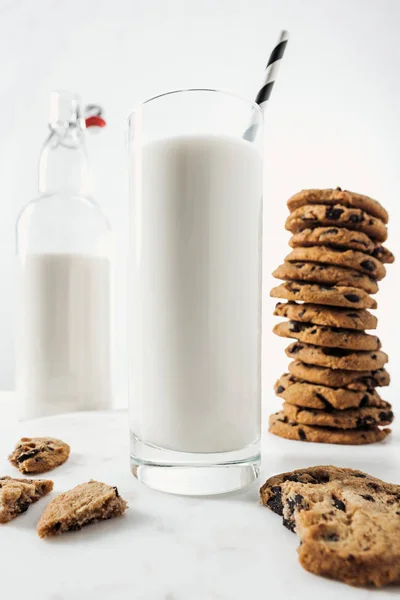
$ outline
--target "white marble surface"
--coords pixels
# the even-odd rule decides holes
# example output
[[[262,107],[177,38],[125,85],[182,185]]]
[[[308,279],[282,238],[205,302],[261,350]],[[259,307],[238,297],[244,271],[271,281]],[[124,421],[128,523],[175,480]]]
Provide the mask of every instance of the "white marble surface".
[[[2,598],[41,600],[248,600],[255,598],[309,600],[332,600],[340,594],[341,600],[399,597],[400,587],[376,591],[360,590],[314,576],[304,571],[297,562],[297,538],[282,526],[280,518],[258,504],[258,483],[239,493],[211,498],[188,498],[163,494],[146,488],[132,476],[129,469],[127,419],[126,412],[75,414],[20,423],[15,420],[12,394],[0,396],[0,474],[17,475],[5,458],[20,435],[51,435],[67,440],[72,446],[70,461],[49,475],[55,482],[53,496],[93,477],[117,486],[131,506],[124,517],[88,527],[81,531],[42,541],[35,532],[36,524],[48,500],[43,499],[14,521],[0,528],[1,575],[0,593]],[[273,473],[311,465],[332,463],[361,468],[391,481],[400,481],[400,431],[397,427],[390,441],[379,445],[362,447],[344,447],[304,444],[286,441],[264,433],[262,480]]]

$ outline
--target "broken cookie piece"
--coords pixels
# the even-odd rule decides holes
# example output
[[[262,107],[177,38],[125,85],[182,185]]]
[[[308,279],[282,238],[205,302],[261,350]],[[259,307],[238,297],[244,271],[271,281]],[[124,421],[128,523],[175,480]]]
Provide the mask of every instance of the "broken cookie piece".
[[[38,500],[52,491],[53,487],[53,482],[49,480],[16,479],[6,476],[0,478],[0,523],[7,523],[21,514],[27,511],[30,505]]]
[[[381,586],[400,581],[400,485],[387,483],[360,471],[332,466],[316,466],[273,476],[260,489],[261,503],[283,517],[283,525],[298,535],[301,541],[298,549],[300,561],[303,567],[310,572],[357,586]]]
[[[104,483],[90,480],[55,498],[49,503],[40,520],[37,527],[38,535],[42,538],[59,534],[70,531],[76,531],[89,524],[119,516],[123,514],[127,508],[127,503],[120,497],[117,487],[113,487]]]
[[[53,438],[48,437],[36,438],[29,438],[23,437],[17,445],[14,451],[9,457],[9,461],[24,474],[37,474],[49,471],[63,464],[68,458],[70,454],[70,446],[63,441]]]

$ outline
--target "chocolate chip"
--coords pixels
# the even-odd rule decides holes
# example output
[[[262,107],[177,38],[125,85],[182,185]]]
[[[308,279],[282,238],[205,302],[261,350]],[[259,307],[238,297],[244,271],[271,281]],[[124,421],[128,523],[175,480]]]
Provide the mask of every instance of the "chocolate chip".
[[[383,248],[381,247],[376,247],[371,253],[373,257],[378,258],[382,255],[383,251]]]
[[[367,494],[363,495],[361,495],[361,497],[368,501],[373,502],[375,502],[375,500],[371,495]]]
[[[376,266],[372,261],[368,260],[365,260],[360,263],[360,266],[367,271],[372,272],[373,272],[376,270]]]
[[[37,455],[40,451],[41,450],[37,448],[35,449],[34,449],[24,453],[17,457],[17,462],[20,463],[24,462],[24,461]]]
[[[304,327],[302,324],[295,321],[290,321],[289,324],[289,328],[290,332],[294,332],[297,333],[302,331]]]
[[[376,421],[372,416],[368,415],[364,416],[357,419],[356,426],[358,428],[362,428],[374,425],[376,425]]]
[[[364,407],[368,404],[369,400],[369,398],[368,394],[365,394],[362,398],[359,404],[359,408]]]
[[[337,234],[339,233],[339,229],[335,228],[330,228],[323,232],[322,235]]]
[[[298,507],[302,505],[304,499],[302,495],[298,494],[296,494],[294,499],[296,504]]]
[[[378,359],[377,358],[377,355],[375,354],[374,354],[370,357],[374,360]]]
[[[293,520],[288,520],[290,519],[283,518],[283,525],[288,529],[293,532],[295,532],[295,524]]]
[[[333,504],[337,509],[345,512],[346,510],[346,506],[343,501],[342,501],[334,495],[332,495],[333,503]]]
[[[323,347],[322,350],[323,354],[327,356],[331,356],[341,358],[349,355],[353,352],[351,350],[347,350],[339,348],[327,348]]]
[[[290,347],[289,351],[291,354],[295,354],[297,353],[305,347],[300,344],[295,344],[291,347]]]
[[[61,528],[61,522],[56,522],[53,527],[53,528],[55,531],[59,531]]]
[[[332,285],[325,285],[319,284],[318,286],[320,290],[327,291],[331,291],[332,289]]]
[[[346,316],[353,319],[359,319],[360,317],[360,315],[356,313],[347,313]]]
[[[113,486],[113,488],[115,492],[116,497],[118,498],[119,496],[118,488],[115,486]]]
[[[332,406],[321,393],[317,392],[315,392],[315,396],[323,403],[326,411],[329,412],[333,410],[333,408]]]
[[[307,439],[306,436],[306,435],[303,429],[299,428],[298,431],[298,435],[300,440],[305,441]]]
[[[332,207],[328,207],[326,208],[325,217],[327,219],[334,220],[338,220],[345,210],[343,209]]]
[[[369,225],[373,225],[374,224],[374,220],[372,219],[369,220]]]
[[[277,393],[279,394],[285,391],[285,388],[281,385],[279,385],[277,389]]]
[[[289,477],[285,478],[285,481],[298,482],[299,482],[299,476],[297,475],[290,475]]]
[[[345,298],[350,302],[356,303],[360,301],[360,297],[356,294],[352,293],[347,293],[349,294],[344,294],[344,298]]]
[[[367,483],[367,487],[374,490],[375,491],[379,491],[381,490],[381,486],[373,482],[369,482],[371,483]]]
[[[289,287],[290,291],[294,293],[298,293],[300,290],[300,288],[296,288],[292,285],[290,286]]]
[[[283,507],[281,490],[281,486],[274,486],[270,489],[272,494],[267,501],[267,505],[272,511],[281,516],[283,515]]]
[[[364,216],[361,214],[351,214],[348,219],[351,223],[360,223],[364,221]]]
[[[73,523],[68,527],[68,531],[78,531],[83,528],[81,527],[84,526],[78,523]]]
[[[382,421],[390,421],[392,420],[394,416],[392,411],[386,411],[388,412],[383,411],[379,413],[379,419]]]
[[[287,502],[289,509],[289,513],[292,515],[294,513],[295,505],[295,500],[291,498],[289,498],[288,497]]]
[[[342,191],[342,188],[339,186],[338,186],[334,189],[337,191]]]
[[[18,504],[19,512],[22,513],[26,512],[28,509],[30,505],[30,503],[28,502],[23,502]]]
[[[366,478],[367,476],[365,474],[361,473],[354,473],[353,476],[359,478]]]
[[[325,535],[324,538],[327,541],[334,542],[339,541],[340,538],[338,534],[336,533],[329,533]]]
[[[306,312],[306,309],[304,309],[300,311],[299,316],[300,318],[303,317]]]

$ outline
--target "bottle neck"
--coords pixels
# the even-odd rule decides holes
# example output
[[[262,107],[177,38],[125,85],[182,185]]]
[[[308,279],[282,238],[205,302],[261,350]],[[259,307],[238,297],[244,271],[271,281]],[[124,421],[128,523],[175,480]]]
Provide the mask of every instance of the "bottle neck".
[[[39,164],[39,193],[44,194],[55,194],[74,195],[90,197],[92,193],[89,167],[84,142],[83,132],[79,123],[59,122],[50,126],[51,132],[41,152]]]

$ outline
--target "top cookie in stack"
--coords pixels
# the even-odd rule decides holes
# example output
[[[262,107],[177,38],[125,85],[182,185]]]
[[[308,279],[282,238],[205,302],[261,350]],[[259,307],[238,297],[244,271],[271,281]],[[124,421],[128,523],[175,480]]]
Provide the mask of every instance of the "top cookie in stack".
[[[287,299],[287,303],[278,303],[273,314],[290,319],[275,326],[274,331],[277,335],[298,340],[286,348],[286,354],[295,360],[289,365],[290,374],[283,374],[274,387],[277,395],[284,399],[283,410],[270,417],[270,431],[282,437],[295,440],[347,444],[363,444],[383,440],[391,430],[379,428],[393,421],[391,406],[380,397],[375,388],[389,384],[389,376],[384,366],[388,359],[377,336],[364,331],[377,328],[377,319],[368,309],[377,309],[377,302],[370,296],[378,292],[378,282],[386,276],[385,264],[394,262],[394,255],[381,244],[387,239],[388,213],[377,201],[363,195],[335,188],[323,190],[304,190],[288,200],[290,213],[285,226],[293,234],[289,242],[292,250],[283,263],[274,271],[273,276],[285,282],[271,290],[271,297]]]

